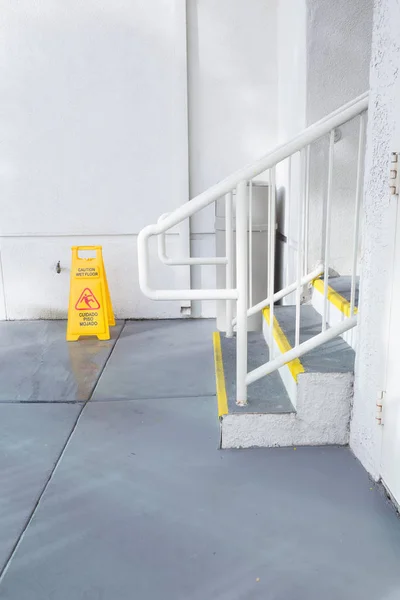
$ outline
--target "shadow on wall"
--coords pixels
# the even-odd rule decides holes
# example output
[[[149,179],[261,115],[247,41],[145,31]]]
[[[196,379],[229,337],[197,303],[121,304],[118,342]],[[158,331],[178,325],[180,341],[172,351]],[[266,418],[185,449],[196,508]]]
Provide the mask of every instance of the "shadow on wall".
[[[276,233],[275,274],[275,290],[281,290],[286,284],[285,274],[287,245],[287,238],[284,233],[285,229],[286,211],[286,207],[285,203],[286,197],[286,188],[283,185],[276,190],[276,200],[277,206],[276,211],[277,225],[278,225]]]

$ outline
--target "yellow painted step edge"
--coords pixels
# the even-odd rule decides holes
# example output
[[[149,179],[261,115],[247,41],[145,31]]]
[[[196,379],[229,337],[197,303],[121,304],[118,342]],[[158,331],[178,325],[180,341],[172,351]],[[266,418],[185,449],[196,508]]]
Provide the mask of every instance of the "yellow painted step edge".
[[[216,383],[217,398],[218,414],[218,418],[228,414],[228,405],[226,389],[225,378],[222,354],[221,341],[219,332],[214,332],[213,335],[214,359]]]
[[[289,341],[280,326],[275,316],[274,315],[273,335],[276,343],[280,351],[284,353],[292,349],[292,347],[289,342]],[[296,382],[299,374],[305,371],[303,366],[300,360],[297,358],[286,364],[286,365]],[[269,326],[270,323],[270,307],[263,308],[263,315]]]
[[[346,317],[350,317],[350,302],[337,292],[330,286],[328,286],[328,292],[327,297],[330,302],[343,313]],[[316,290],[323,294],[324,294],[324,283],[323,279],[315,279],[312,283]],[[354,309],[354,314],[358,314],[358,309],[356,306]]]

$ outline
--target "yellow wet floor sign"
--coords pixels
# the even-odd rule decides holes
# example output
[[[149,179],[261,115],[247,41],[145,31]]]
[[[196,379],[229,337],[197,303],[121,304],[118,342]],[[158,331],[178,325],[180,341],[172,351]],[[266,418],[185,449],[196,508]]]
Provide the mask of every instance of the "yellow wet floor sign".
[[[95,335],[101,340],[110,340],[109,326],[116,325],[103,261],[101,246],[77,246],[72,248],[72,260],[68,317],[67,334],[67,341],[77,341],[80,336]],[[79,251],[90,251],[95,253],[95,258],[83,258],[79,256]]]

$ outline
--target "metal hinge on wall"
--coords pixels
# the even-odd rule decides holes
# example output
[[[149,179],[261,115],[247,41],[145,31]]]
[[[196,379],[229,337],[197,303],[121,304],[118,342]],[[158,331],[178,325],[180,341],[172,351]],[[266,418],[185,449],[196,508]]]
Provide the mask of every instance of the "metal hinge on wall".
[[[399,153],[395,152],[392,152],[390,162],[390,191],[391,195],[398,195],[400,190],[400,168]]]
[[[376,405],[376,420],[378,425],[382,425],[384,424],[383,417],[383,406],[386,393],[385,391],[380,391],[377,398]]]

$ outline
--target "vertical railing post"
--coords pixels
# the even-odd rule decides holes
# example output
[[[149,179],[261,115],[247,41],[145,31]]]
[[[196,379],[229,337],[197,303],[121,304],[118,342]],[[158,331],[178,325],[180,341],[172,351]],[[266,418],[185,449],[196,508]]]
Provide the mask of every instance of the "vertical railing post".
[[[270,308],[269,339],[269,348],[270,358],[274,358],[274,301],[273,299],[275,291],[275,257],[276,235],[276,167],[272,167],[269,172],[269,230],[270,240],[268,261],[269,259],[268,286],[268,295],[271,300],[269,308]]]
[[[365,115],[363,112],[360,116],[359,125],[359,140],[358,147],[357,168],[356,191],[354,223],[353,242],[352,270],[351,279],[350,315],[350,316],[354,316],[355,306],[356,283],[357,271],[358,248],[359,238],[360,212],[362,197],[363,163],[365,148]]]
[[[297,196],[298,200],[297,223],[297,276],[296,299],[295,336],[295,347],[299,346],[300,342],[301,308],[302,284],[301,285],[303,262],[303,247],[304,225],[304,210],[305,188],[306,166],[305,158],[306,156],[304,148],[300,152],[300,181],[299,192]]]
[[[233,289],[233,227],[232,204],[232,192],[228,192],[225,196],[225,245],[227,262],[226,265],[226,289]],[[226,337],[233,337],[233,300],[226,300]]]
[[[267,234],[268,236],[267,273],[267,296],[270,300],[269,310],[270,310],[273,296],[271,284],[271,259],[272,237],[272,198],[271,175],[271,168],[268,171],[268,179],[269,183],[268,188],[268,230]],[[268,336],[268,341],[270,357],[273,351],[273,338],[271,326],[271,313],[270,316],[270,324]]]
[[[249,263],[248,270],[249,275],[248,280],[248,306],[252,308],[253,302],[253,287],[252,274],[253,270],[252,266],[253,258],[253,234],[252,230],[253,224],[253,181],[250,179],[249,184],[248,214],[248,259]]]
[[[247,388],[246,384],[247,368],[247,310],[248,288],[248,254],[247,231],[248,204],[247,187],[247,181],[242,181],[237,185],[236,200],[236,283],[238,292],[237,309],[237,330],[236,341],[237,347],[236,358],[237,362],[236,371],[236,405],[243,406],[247,404]]]
[[[289,285],[292,279],[291,265],[290,246],[292,237],[291,224],[291,201],[292,203],[291,195],[292,185],[291,187],[292,171],[292,155],[290,155],[287,160],[288,160],[288,169],[287,190],[285,200],[286,226],[286,232],[285,230],[286,238],[286,285]]]
[[[306,150],[306,154],[305,161],[306,159],[305,174],[305,182],[304,215],[304,229],[303,233],[304,241],[304,252],[303,256],[304,262],[304,275],[307,275],[308,271],[308,264],[309,242],[309,207],[310,185],[310,151],[311,147],[308,145]]]
[[[329,142],[328,165],[328,180],[327,185],[326,208],[325,238],[324,261],[324,300],[322,322],[322,331],[326,330],[328,318],[328,296],[329,274],[330,252],[331,216],[332,194],[333,177],[334,155],[334,139],[335,133],[333,129],[330,133]]]

